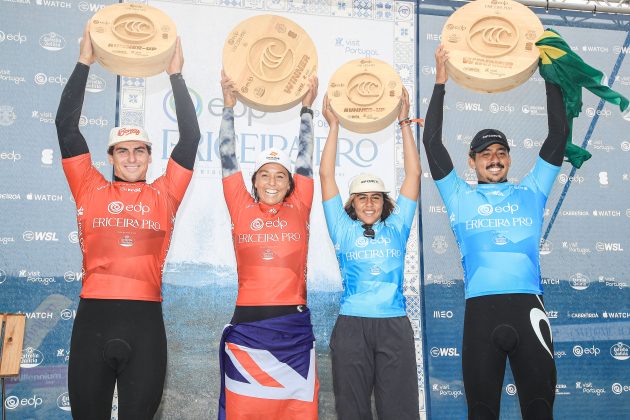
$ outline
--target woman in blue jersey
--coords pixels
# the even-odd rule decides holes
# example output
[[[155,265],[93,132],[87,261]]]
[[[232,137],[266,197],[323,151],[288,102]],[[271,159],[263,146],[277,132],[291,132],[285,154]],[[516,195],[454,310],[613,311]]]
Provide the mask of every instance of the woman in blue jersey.
[[[321,159],[320,172],[323,205],[329,233],[335,247],[343,279],[343,292],[339,314],[330,341],[336,411],[340,420],[359,419],[372,419],[371,396],[374,391],[378,417],[382,419],[419,419],[417,375],[413,330],[407,317],[403,290],[405,249],[415,213],[419,191],[421,171],[417,149],[408,117],[410,105],[407,91],[403,89],[402,105],[398,118],[403,140],[405,178],[395,204],[381,179],[373,174],[359,174],[350,183],[350,196],[344,206],[335,179],[335,168],[339,127],[339,121],[330,108],[328,97],[324,99],[322,111],[330,129]]]

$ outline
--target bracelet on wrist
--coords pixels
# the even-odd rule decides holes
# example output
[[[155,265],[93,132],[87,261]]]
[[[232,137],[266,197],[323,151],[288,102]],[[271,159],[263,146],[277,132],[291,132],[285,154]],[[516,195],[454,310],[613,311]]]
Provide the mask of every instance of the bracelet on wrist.
[[[305,113],[309,113],[313,118],[314,112],[313,114],[313,110],[306,106],[303,106],[300,111],[300,117]]]
[[[398,123],[400,128],[402,128],[406,126],[408,126],[414,123],[418,123],[422,128],[424,121],[424,119],[420,118],[413,119],[409,118],[405,118],[405,119],[399,121]]]

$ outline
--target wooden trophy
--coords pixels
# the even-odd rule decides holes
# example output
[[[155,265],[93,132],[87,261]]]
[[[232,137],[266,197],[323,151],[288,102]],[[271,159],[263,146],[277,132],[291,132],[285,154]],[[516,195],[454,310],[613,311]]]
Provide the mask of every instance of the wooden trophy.
[[[330,79],[327,92],[332,110],[338,117],[341,125],[348,130],[359,133],[372,133],[388,127],[396,118],[400,110],[402,91],[402,82],[399,76],[391,66],[385,62],[374,58],[365,58],[350,61],[341,66]]]
[[[177,37],[175,24],[168,16],[158,9],[143,4],[131,3],[118,3],[103,8],[92,17],[89,30],[96,59],[104,68],[116,74],[131,77],[145,77],[158,74],[165,70],[173,56]]]
[[[309,88],[309,79],[316,74],[318,62],[317,53],[314,43],[306,32],[294,22],[284,17],[272,15],[259,15],[240,22],[230,33],[223,48],[223,67],[225,72],[235,83],[238,99],[250,107],[267,112],[274,112],[286,110],[300,103]]]
[[[0,350],[0,380],[2,383],[2,419],[6,419],[5,406],[5,377],[19,376],[25,325],[25,314],[0,314],[0,337],[2,346]]]
[[[542,35],[544,29],[538,17],[527,7],[515,1],[509,0],[476,0],[460,8],[449,17],[442,30],[442,42],[449,53],[449,59],[446,63],[446,69],[449,76],[459,84],[474,91],[488,93],[507,91],[523,83],[531,77],[538,65],[539,52],[534,42]]]

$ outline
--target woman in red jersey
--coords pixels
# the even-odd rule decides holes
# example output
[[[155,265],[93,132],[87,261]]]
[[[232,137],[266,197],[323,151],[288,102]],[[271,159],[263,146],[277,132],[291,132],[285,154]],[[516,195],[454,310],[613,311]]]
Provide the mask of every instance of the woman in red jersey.
[[[118,388],[118,415],[121,420],[152,419],[160,403],[166,371],[167,348],[161,305],[162,269],[169,245],[176,213],[191,179],[200,133],[194,107],[182,76],[183,56],[179,39],[167,70],[176,104],[180,139],[173,151],[164,174],[152,183],[146,183],[146,176],[151,157],[151,141],[143,128],[134,126],[116,127],[111,130],[108,145],[108,160],[113,165],[114,179],[110,182],[93,166],[87,143],[78,128],[90,66],[95,60],[87,25],[81,42],[79,59],[62,94],[56,117],[56,124],[64,171],[76,203],[80,242],[83,258],[83,279],[81,297],[73,326],[68,373],[68,388],[73,418],[83,420],[110,419],[114,386]]]
[[[314,340],[309,310],[306,306],[306,263],[308,247],[309,221],[314,185],[312,175],[313,135],[313,113],[310,108],[317,94],[317,78],[311,79],[309,90],[302,102],[299,147],[294,173],[291,173],[289,157],[281,150],[273,148],[265,150],[258,156],[252,178],[252,194],[248,192],[235,154],[234,109],[236,102],[234,83],[223,72],[221,82],[224,99],[223,115],[220,132],[220,150],[222,166],[224,195],[233,225],[232,232],[238,271],[238,295],[235,310],[231,321],[224,331],[221,344],[222,388],[218,418],[243,419],[317,419],[318,380],[316,374]]]

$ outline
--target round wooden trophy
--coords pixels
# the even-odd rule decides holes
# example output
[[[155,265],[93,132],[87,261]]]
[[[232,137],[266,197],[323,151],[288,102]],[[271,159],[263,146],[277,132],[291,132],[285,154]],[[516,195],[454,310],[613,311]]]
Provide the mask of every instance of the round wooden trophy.
[[[332,76],[329,83],[327,92],[331,108],[339,119],[341,125],[351,131],[359,133],[372,133],[383,129],[390,125],[396,118],[400,110],[402,90],[402,82],[399,76],[391,66],[385,62],[374,58],[364,58],[350,61],[341,66]]]
[[[116,74],[131,77],[143,77],[155,75],[165,70],[173,56],[177,37],[175,24],[168,16],[158,9],[143,4],[127,3],[121,3],[108,6],[100,10],[91,18],[89,30],[96,59],[104,68]]]
[[[251,107],[266,112],[274,112],[286,110],[300,103],[309,88],[309,78],[316,74],[318,60],[315,45],[307,33],[293,21],[283,17],[272,15],[259,15],[240,22],[230,33],[223,48],[223,65],[226,75],[234,81],[239,100]]]
[[[490,93],[506,91],[520,85],[530,78],[537,67],[539,55],[535,42],[543,34],[543,26],[535,14],[526,6],[511,0],[476,0],[458,9],[447,19],[442,32],[442,42],[449,53],[449,59],[446,63],[446,69],[449,76],[462,86],[478,92]]]

